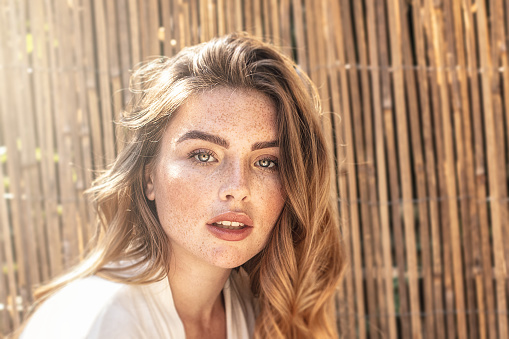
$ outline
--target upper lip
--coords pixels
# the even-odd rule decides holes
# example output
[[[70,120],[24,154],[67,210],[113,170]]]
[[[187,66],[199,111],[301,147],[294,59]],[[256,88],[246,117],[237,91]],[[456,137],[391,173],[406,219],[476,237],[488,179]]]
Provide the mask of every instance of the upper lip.
[[[253,226],[253,222],[251,218],[246,214],[242,212],[234,212],[230,211],[218,215],[207,221],[207,224],[211,224],[216,223],[220,221],[227,221],[238,222],[243,224],[246,226]]]

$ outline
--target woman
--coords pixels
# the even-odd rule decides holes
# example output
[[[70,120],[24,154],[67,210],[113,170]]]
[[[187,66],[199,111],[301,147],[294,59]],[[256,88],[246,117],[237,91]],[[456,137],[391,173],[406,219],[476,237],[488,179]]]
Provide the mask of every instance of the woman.
[[[92,249],[86,259],[69,273],[36,291],[38,308],[25,327],[22,338],[184,338],[331,338],[338,337],[335,320],[334,297],[344,264],[341,250],[339,229],[331,196],[331,157],[320,128],[318,99],[314,87],[293,62],[265,43],[243,34],[233,34],[183,50],[173,58],[160,58],[144,65],[133,74],[131,85],[135,97],[121,120],[130,137],[112,167],[96,181],[90,192],[96,204],[99,222]]]

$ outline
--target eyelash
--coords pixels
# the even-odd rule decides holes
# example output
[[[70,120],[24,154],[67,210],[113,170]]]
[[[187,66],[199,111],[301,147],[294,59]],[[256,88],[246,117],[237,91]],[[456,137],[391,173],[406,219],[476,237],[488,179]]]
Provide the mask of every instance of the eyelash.
[[[198,165],[204,166],[209,164],[212,161],[201,161],[198,159],[196,158],[200,155],[206,155],[213,158],[217,161],[217,159],[214,153],[211,151],[210,150],[198,149],[188,153],[188,159],[193,159],[195,164]]]
[[[216,157],[215,153],[209,150],[202,149],[198,149],[188,153],[188,159],[192,159],[196,165],[203,166],[209,165],[212,161],[200,161],[197,157],[200,155],[206,155],[213,158],[217,161],[217,157]],[[265,157],[261,159],[259,159],[254,163],[263,170],[271,172],[277,172],[279,169],[279,165],[278,160],[269,157]],[[260,162],[264,161],[269,161],[275,165],[271,167],[266,167],[260,166]]]
[[[258,165],[262,170],[265,170],[270,172],[274,172],[278,171],[279,167],[279,164],[277,160],[272,158],[266,157],[265,158],[259,159],[255,162],[255,164],[258,163],[258,164],[263,161],[268,161],[273,163],[275,165],[272,167],[265,167]]]

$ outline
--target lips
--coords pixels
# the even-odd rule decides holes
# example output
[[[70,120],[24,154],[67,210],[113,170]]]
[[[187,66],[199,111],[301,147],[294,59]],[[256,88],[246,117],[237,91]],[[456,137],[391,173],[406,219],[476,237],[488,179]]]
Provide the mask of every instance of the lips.
[[[237,227],[240,226],[239,223],[247,226],[252,227],[254,223],[250,217],[244,213],[232,212],[226,212],[215,217],[208,221],[207,224],[219,226],[219,224],[222,226],[233,226]]]
[[[233,212],[226,212],[215,217],[207,221],[207,227],[214,236],[222,240],[229,241],[239,241],[245,239],[251,232],[253,228],[253,221],[249,216],[243,213]]]

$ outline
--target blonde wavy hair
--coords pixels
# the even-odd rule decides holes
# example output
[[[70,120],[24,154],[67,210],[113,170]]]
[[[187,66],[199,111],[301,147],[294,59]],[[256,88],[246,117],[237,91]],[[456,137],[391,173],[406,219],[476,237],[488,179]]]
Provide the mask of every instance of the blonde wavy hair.
[[[242,33],[228,35],[183,50],[172,58],[161,57],[140,66],[132,75],[130,89],[133,93],[133,99],[119,121],[125,128],[127,141],[112,166],[96,180],[89,192],[97,208],[98,223],[89,254],[80,264],[62,276],[35,291],[37,305],[61,287],[76,279],[95,274],[111,280],[134,284],[148,283],[165,278],[168,272],[168,258],[170,254],[167,237],[156,216],[155,209],[144,193],[144,169],[157,155],[161,137],[170,118],[191,95],[219,87],[257,90],[271,98],[276,105],[280,152],[280,177],[287,200],[268,242],[262,251],[242,266],[250,276],[252,293],[258,298],[259,308],[254,338],[338,338],[334,298],[345,263],[343,255],[335,202],[331,200],[331,155],[321,130],[319,101],[316,89],[309,79],[294,63],[270,45]],[[120,260],[132,263],[129,267],[107,265]],[[123,271],[142,267],[135,276],[126,276]]]

